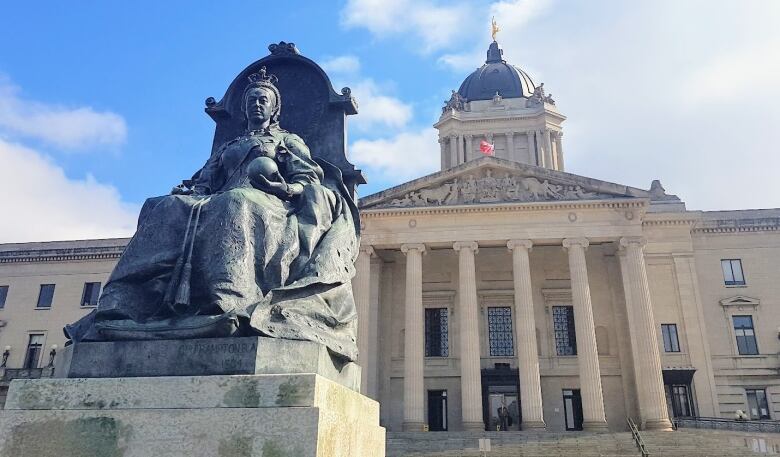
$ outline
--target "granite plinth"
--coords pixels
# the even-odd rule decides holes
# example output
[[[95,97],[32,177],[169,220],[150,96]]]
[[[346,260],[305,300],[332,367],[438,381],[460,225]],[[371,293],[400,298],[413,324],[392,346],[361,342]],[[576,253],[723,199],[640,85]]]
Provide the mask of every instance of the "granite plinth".
[[[385,431],[379,424],[379,403],[317,374],[291,374],[286,375],[259,375],[190,377],[16,380],[11,383],[6,409],[0,417],[0,457],[146,457],[151,456],[186,457],[383,457],[385,453]]]
[[[292,374],[315,373],[359,392],[360,385],[360,367],[356,364],[333,357],[324,345],[311,342],[260,337],[233,337],[181,340],[158,340],[91,342],[80,342],[64,348],[56,365],[55,378],[107,378],[263,374]]]

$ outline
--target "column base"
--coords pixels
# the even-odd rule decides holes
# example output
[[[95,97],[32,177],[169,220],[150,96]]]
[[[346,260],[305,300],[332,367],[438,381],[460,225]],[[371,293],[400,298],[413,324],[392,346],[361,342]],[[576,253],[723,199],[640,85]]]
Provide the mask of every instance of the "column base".
[[[463,425],[463,430],[468,431],[484,431],[485,429],[485,425],[484,423],[480,421],[481,422],[463,422],[462,427]]]
[[[590,432],[609,432],[608,426],[606,421],[583,421],[583,430]]]
[[[523,421],[521,424],[521,429],[524,431],[528,430],[529,431],[546,431],[546,425],[544,421]]]
[[[649,419],[644,421],[640,428],[644,431],[672,431],[673,429],[670,419]]]
[[[421,422],[404,422],[402,428],[404,432],[420,432],[424,431],[424,429],[425,423]]]

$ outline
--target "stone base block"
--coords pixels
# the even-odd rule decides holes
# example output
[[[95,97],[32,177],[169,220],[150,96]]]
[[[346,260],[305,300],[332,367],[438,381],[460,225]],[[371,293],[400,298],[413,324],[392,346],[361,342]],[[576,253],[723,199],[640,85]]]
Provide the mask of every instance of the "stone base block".
[[[55,378],[106,378],[262,374],[293,373],[316,373],[356,391],[360,389],[360,367],[354,363],[347,363],[332,356],[324,345],[311,342],[259,337],[230,337],[181,340],[150,340],[91,342],[81,342],[66,347],[60,354],[56,364]]]
[[[0,457],[146,457],[150,456],[183,457],[383,457],[385,453],[385,430],[379,426],[379,404],[352,390],[316,374],[133,378],[15,380],[11,384],[5,410],[0,417]]]

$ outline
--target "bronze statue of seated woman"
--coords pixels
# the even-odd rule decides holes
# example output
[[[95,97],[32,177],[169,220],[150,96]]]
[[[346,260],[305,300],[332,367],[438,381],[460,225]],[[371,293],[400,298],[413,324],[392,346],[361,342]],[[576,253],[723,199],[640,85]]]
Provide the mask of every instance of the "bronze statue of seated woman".
[[[313,341],[325,344],[332,352],[348,360],[356,359],[356,313],[350,283],[358,250],[358,210],[344,185],[340,170],[324,160],[314,160],[302,138],[279,127],[281,96],[274,77],[263,70],[252,75],[243,95],[243,109],[246,119],[246,132],[219,148],[193,178],[174,188],[171,195],[148,199],[142,208],[136,232],[108,280],[95,311],[66,329],[66,334],[74,341],[192,338],[258,334],[273,337]]]

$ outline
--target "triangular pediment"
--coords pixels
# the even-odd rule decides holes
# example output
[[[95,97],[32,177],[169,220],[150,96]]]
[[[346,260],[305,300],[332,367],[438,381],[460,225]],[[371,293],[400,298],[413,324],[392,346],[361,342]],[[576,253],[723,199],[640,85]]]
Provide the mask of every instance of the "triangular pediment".
[[[546,202],[557,201],[574,201],[637,198],[651,198],[650,192],[640,189],[535,166],[487,156],[423,177],[360,199],[360,209],[427,207],[484,204]]]
[[[721,306],[727,307],[731,306],[742,307],[758,307],[760,304],[760,300],[758,299],[742,295],[738,295],[731,297],[720,300]]]

